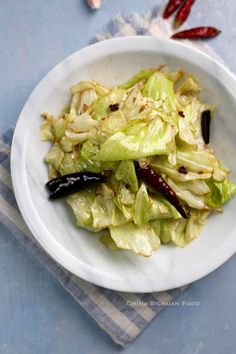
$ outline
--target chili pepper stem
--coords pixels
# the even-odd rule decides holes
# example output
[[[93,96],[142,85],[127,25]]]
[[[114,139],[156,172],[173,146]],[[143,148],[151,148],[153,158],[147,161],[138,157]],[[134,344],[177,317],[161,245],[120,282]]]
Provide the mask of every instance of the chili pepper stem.
[[[174,24],[174,28],[176,29],[180,27],[183,23],[180,19],[175,19]]]

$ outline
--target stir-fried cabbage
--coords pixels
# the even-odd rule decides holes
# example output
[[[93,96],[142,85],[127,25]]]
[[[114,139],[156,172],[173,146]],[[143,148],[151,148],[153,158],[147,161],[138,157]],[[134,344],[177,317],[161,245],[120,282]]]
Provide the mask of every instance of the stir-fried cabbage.
[[[127,249],[144,256],[150,256],[154,250],[158,249],[161,243],[172,243],[182,248],[199,235],[203,225],[212,212],[222,210],[222,206],[236,193],[236,185],[228,179],[229,172],[215,156],[212,149],[205,145],[201,130],[201,113],[208,109],[213,117],[215,107],[200,100],[201,86],[194,76],[181,70],[174,72],[166,72],[160,67],[140,71],[125,83],[113,88],[108,88],[94,81],[82,81],[71,87],[71,101],[57,118],[47,112],[42,114],[44,120],[41,127],[40,136],[42,140],[50,141],[53,145],[44,160],[49,166],[49,178],[76,172],[88,172],[103,173],[107,178],[103,184],[77,192],[66,199],[73,211],[78,225],[94,232],[102,231],[101,241],[112,250]],[[189,218],[184,219],[166,197],[136,176],[136,164],[150,167],[161,175],[175,193]]]

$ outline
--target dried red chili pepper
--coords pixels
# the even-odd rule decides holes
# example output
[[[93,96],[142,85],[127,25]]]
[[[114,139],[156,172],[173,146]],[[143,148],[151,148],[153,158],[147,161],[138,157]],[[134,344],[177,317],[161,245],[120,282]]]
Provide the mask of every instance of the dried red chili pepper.
[[[206,110],[202,112],[201,117],[201,127],[203,139],[205,143],[205,144],[209,144],[210,138],[210,128],[211,116],[211,112],[210,110]]]
[[[222,32],[218,29],[214,27],[195,27],[197,28],[193,28],[179,32],[176,33],[170,38],[175,39],[205,39],[212,38],[216,36]]]
[[[196,0],[185,0],[184,4],[183,5],[177,13],[174,24],[176,28],[180,26],[185,22],[189,15],[191,11],[191,9],[195,1]]]
[[[183,218],[187,219],[187,216],[178,198],[175,193],[162,177],[161,175],[148,166],[142,167],[140,167],[137,163],[136,166],[136,172],[138,176],[139,177],[144,181],[151,186],[156,190],[163,194],[166,198],[177,210],[181,215]]]
[[[167,5],[165,9],[163,14],[163,18],[166,19],[170,17],[185,0],[170,0]]]

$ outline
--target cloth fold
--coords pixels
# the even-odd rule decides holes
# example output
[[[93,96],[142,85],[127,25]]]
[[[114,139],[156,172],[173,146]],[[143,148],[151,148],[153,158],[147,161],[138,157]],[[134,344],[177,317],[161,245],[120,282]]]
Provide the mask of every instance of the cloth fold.
[[[13,131],[13,128],[3,134],[0,138],[0,220],[33,254],[75,299],[111,337],[118,345],[125,346],[132,342],[143,329],[155,318],[162,309],[170,306],[172,302],[183,292],[186,286],[169,291],[149,294],[139,294],[119,292],[110,290],[94,285],[79,278],[70,273],[54,261],[42,248],[34,238],[22,218],[16,203],[12,189],[10,173],[10,149]],[[120,14],[112,21],[108,25],[105,31],[99,33],[93,41],[104,40],[115,36],[136,35],[141,35],[146,34],[162,37],[169,37],[172,32],[170,22],[162,20],[161,16],[158,16],[158,9],[154,8],[151,12],[147,13],[142,16],[136,13],[127,18]],[[195,46],[215,57],[217,57],[209,45],[196,43]]]

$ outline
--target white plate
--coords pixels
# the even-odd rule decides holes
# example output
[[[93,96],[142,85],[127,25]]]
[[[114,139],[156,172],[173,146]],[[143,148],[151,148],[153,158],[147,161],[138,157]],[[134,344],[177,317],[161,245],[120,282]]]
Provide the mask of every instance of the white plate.
[[[11,168],[15,196],[24,219],[37,240],[54,259],[68,270],[80,277],[101,286],[122,291],[139,292],[161,291],[177,287],[194,281],[204,276],[224,263],[236,251],[236,197],[228,203],[223,214],[211,217],[201,236],[183,249],[168,245],[163,246],[148,259],[136,255],[128,251],[110,251],[101,244],[97,236],[75,226],[75,220],[63,201],[49,202],[44,184],[48,180],[46,167],[42,160],[49,149],[49,144],[41,142],[39,138],[39,128],[41,123],[40,112],[47,111],[57,115],[69,97],[69,87],[81,80],[94,79],[100,81],[106,85],[112,85],[122,83],[142,68],[155,67],[164,63],[170,71],[180,68],[195,74],[200,80],[206,102],[212,102],[218,106],[212,129],[212,143],[218,155],[232,170],[232,180],[236,180],[235,147],[236,125],[235,115],[236,109],[236,81],[232,74],[220,64],[198,51],[172,40],[160,40],[149,37],[125,37],[102,42],[83,49],[67,58],[46,75],[33,92],[23,108],[16,127],[12,145]]]

